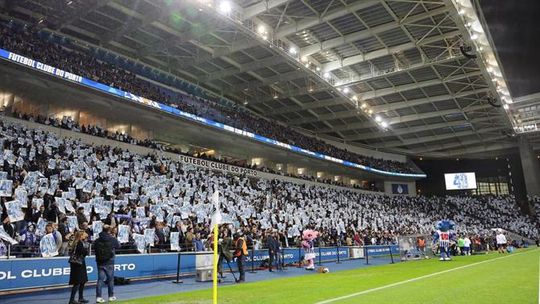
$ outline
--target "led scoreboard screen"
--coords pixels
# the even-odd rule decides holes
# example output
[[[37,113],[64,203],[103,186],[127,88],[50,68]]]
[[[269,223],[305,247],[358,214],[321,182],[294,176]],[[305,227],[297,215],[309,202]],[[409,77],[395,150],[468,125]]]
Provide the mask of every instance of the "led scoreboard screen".
[[[445,178],[446,190],[462,190],[475,189],[477,188],[476,181],[476,177],[474,172],[467,172],[465,173],[448,173],[444,174]]]

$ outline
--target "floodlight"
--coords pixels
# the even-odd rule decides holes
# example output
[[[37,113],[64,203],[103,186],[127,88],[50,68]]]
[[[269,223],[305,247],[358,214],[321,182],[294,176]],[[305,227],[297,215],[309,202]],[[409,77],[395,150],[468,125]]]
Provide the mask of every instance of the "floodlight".
[[[224,0],[219,3],[219,7],[218,8],[219,12],[225,15],[229,14],[232,10],[231,2]]]

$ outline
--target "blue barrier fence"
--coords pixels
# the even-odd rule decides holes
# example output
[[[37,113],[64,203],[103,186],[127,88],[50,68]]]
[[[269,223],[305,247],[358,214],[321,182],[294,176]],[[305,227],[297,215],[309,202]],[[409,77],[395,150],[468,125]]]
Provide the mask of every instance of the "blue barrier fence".
[[[384,256],[392,254],[398,255],[400,254],[399,247],[400,246],[394,245],[389,245],[391,246],[385,245],[374,245],[370,246],[366,246],[365,248],[367,252],[367,254],[371,257]]]
[[[0,260],[0,291],[57,286],[67,285],[69,278],[70,269],[67,257],[55,257],[53,258],[20,258]],[[176,275],[178,253],[160,253],[153,254],[117,255],[115,262],[115,275],[128,278],[140,278],[160,276]],[[184,252],[181,256],[181,273],[194,273],[196,266],[196,253]],[[285,264],[297,263],[303,255],[303,251],[296,248],[284,248],[283,253],[283,259]],[[321,261],[325,262],[337,260],[338,251],[336,247],[325,247],[320,249]],[[96,266],[94,256],[86,258],[88,275],[90,281],[96,280]],[[254,267],[259,267],[262,261],[268,259],[268,250],[255,250],[253,254]],[[368,246],[368,252],[369,256],[384,255],[390,252],[389,246]],[[339,247],[339,259],[344,260],[350,258],[349,247]],[[251,250],[249,255],[246,259],[248,268],[251,267]],[[319,248],[315,249],[316,261],[319,261]],[[392,252],[399,252],[398,246],[392,245]],[[234,262],[230,264],[234,269],[236,265]]]

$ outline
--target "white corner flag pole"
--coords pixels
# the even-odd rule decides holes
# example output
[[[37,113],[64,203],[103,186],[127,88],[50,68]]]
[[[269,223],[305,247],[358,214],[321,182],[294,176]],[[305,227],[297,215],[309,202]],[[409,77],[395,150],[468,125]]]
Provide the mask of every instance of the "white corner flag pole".
[[[217,299],[218,267],[218,225],[216,224],[213,229],[214,237],[214,244],[213,248],[214,252],[213,257],[214,262],[213,263],[213,304],[217,304],[218,303]]]
[[[219,192],[215,191],[212,197],[212,200],[215,206],[215,212],[212,217],[211,226],[213,230],[213,304],[218,304],[218,295],[217,291],[218,283],[218,245],[219,237],[218,235],[219,231],[218,227],[221,222],[222,218],[220,210],[219,201]]]

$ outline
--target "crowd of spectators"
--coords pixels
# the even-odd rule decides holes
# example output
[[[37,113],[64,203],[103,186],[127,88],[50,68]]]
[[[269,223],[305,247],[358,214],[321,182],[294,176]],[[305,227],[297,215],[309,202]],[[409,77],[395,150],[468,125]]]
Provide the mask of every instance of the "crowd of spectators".
[[[533,206],[536,217],[540,223],[540,196],[531,196],[533,197],[528,197],[531,206]]]
[[[207,118],[292,145],[323,154],[386,171],[406,173],[418,173],[414,167],[407,163],[376,158],[362,155],[343,149],[334,146],[314,137],[305,135],[296,131],[289,127],[254,115],[243,108],[223,105],[217,98],[206,98],[169,90],[149,82],[120,66],[97,59],[88,50],[71,43],[69,39],[57,37],[42,31],[19,25],[14,22],[6,23],[0,22],[0,48],[8,50],[58,68],[155,101],[168,104],[181,110]],[[160,79],[151,79],[158,82]]]
[[[237,166],[269,173],[276,174],[324,183],[337,186],[374,191],[380,191],[372,184],[346,184],[340,181],[336,181],[331,179],[319,178],[315,176],[305,175],[298,175],[277,171],[267,167],[248,164],[244,161],[229,159],[225,157],[216,158],[203,152],[201,153],[189,153],[183,152],[179,149],[148,139],[136,139],[125,133],[116,131],[111,132],[99,126],[91,125],[80,125],[69,116],[65,116],[60,119],[52,117],[48,117],[41,115],[36,116],[25,113],[20,113],[15,111],[11,114],[17,118],[46,125],[66,129],[71,131],[78,132],[131,144],[142,146],[161,151],[165,151],[177,154],[200,158],[212,161],[225,163],[231,165]]]
[[[71,138],[61,138],[39,129],[28,129],[20,125],[1,122],[0,127],[1,143],[0,198],[1,215],[0,238],[0,255],[5,255],[7,245],[11,243],[11,254],[21,256],[39,256],[40,238],[54,239],[58,254],[65,254],[74,230],[85,230],[93,241],[104,225],[113,226],[113,233],[122,243],[121,253],[164,251],[170,248],[171,232],[179,232],[178,244],[182,250],[205,250],[211,246],[210,220],[213,210],[212,195],[218,191],[224,221],[243,231],[250,246],[257,248],[264,247],[266,233],[277,232],[283,247],[297,247],[302,230],[310,228],[321,232],[316,245],[340,245],[385,244],[396,243],[396,235],[431,234],[436,221],[445,218],[454,220],[460,233],[484,237],[492,234],[491,228],[502,228],[533,239],[538,236],[537,223],[522,215],[513,196],[445,197],[428,197],[388,196],[377,194],[366,194],[358,191],[292,183],[279,180],[266,180],[208,170],[180,163],[158,155],[140,155],[108,146],[93,146]]]

